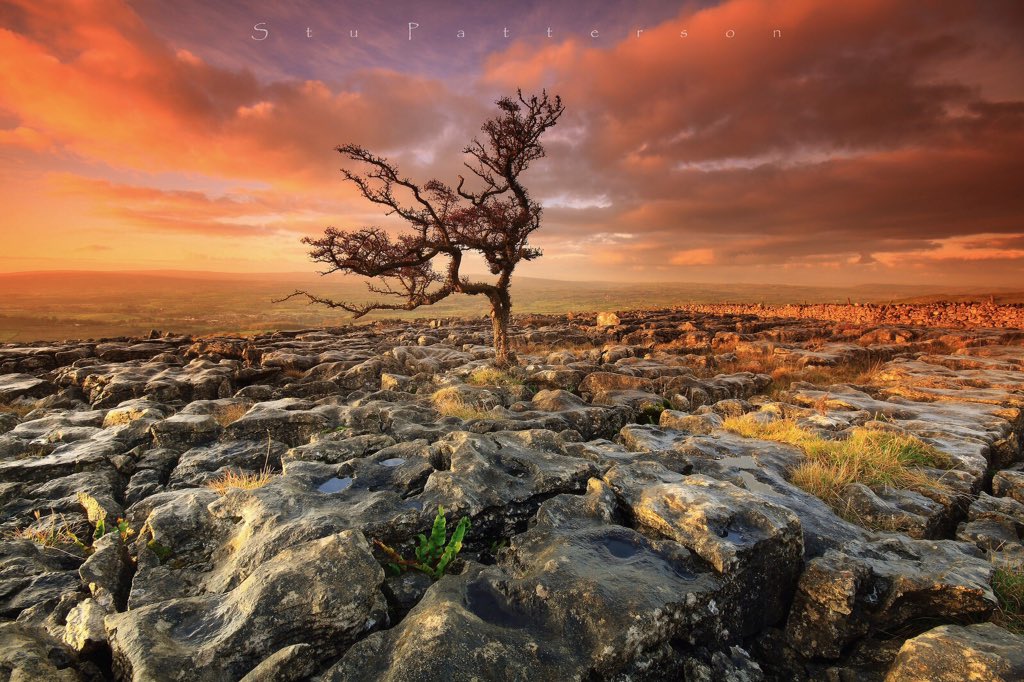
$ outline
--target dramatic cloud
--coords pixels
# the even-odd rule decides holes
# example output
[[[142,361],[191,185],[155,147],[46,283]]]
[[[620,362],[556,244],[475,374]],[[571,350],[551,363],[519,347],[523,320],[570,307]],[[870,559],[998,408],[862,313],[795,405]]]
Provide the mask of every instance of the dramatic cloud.
[[[539,49],[523,45],[489,58],[486,79],[500,85],[548,86],[575,104],[576,122],[587,133],[573,147],[581,158],[553,175],[579,178],[581,187],[603,187],[613,207],[598,229],[630,229],[647,242],[644,261],[649,265],[786,265],[840,261],[871,276],[887,276],[903,262],[938,261],[954,272],[958,259],[1015,260],[1021,255],[993,240],[1001,233],[1019,233],[1024,219],[1024,199],[1016,180],[1024,174],[1024,89],[1019,75],[1024,65],[1016,31],[1022,25],[1019,5],[991,3],[981,12],[968,5],[921,7],[899,2],[825,3],[809,2],[768,3],[736,1],[681,15],[609,49],[583,39]],[[947,245],[972,236],[992,244],[966,252]],[[614,261],[629,262],[629,256],[620,251]]]
[[[932,276],[957,284],[1014,285],[1024,267],[1024,80],[1024,11],[1016,1],[917,4],[894,0],[829,3],[812,0],[729,0],[689,4],[596,2],[565,4],[526,2],[519,12],[402,2],[381,10],[323,2],[245,7],[229,2],[131,5],[113,0],[73,3],[0,2],[0,171],[5,269],[88,260],[109,267],[138,267],[158,249],[173,266],[192,268],[187,255],[237,246],[224,268],[308,269],[296,238],[331,225],[394,224],[341,183],[334,144],[353,141],[395,158],[412,177],[453,179],[461,164],[460,150],[501,93],[545,88],[564,97],[568,113],[548,139],[548,157],[530,170],[528,183],[545,207],[545,228],[535,236],[546,257],[523,269],[532,275],[582,278],[849,283],[872,281],[917,282]],[[261,20],[272,29],[272,40],[252,41],[252,25]],[[132,239],[101,249],[109,235],[128,233]],[[415,40],[406,39],[410,20],[422,26]]]

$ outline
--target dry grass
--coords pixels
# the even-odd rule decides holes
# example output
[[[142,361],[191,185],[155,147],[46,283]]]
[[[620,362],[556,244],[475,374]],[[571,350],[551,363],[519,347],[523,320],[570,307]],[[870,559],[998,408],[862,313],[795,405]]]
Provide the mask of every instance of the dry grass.
[[[492,367],[484,366],[473,370],[466,379],[467,383],[477,386],[501,386],[505,387],[520,386],[524,383],[522,379],[510,372]]]
[[[856,427],[844,440],[827,440],[799,426],[789,419],[763,424],[739,416],[725,419],[724,428],[742,436],[791,444],[803,450],[808,459],[791,472],[791,482],[826,502],[840,513],[844,511],[843,488],[856,481],[870,487],[883,486],[921,491],[943,489],[944,485],[928,476],[920,467],[948,468],[953,464],[948,456],[914,436]]]
[[[812,403],[812,407],[814,410],[823,416],[827,415],[829,401],[831,397],[829,392],[826,391]]]
[[[830,367],[820,366],[812,366],[800,367],[792,365],[785,356],[770,355],[761,357],[744,357],[731,362],[721,362],[717,366],[697,369],[697,376],[706,378],[719,374],[728,374],[744,372],[767,374],[771,377],[772,381],[765,393],[777,399],[790,389],[794,382],[806,382],[821,386],[844,383],[859,385],[868,384],[884,364],[881,360],[869,359],[853,361]]]
[[[46,521],[40,524],[43,519],[40,512],[36,511],[34,515],[36,523],[31,526],[16,531],[15,536],[21,539],[28,540],[40,545],[48,547],[57,547],[69,545],[82,547],[83,545],[62,514],[56,514],[51,511]]]
[[[284,369],[282,372],[282,376],[294,379],[300,379],[305,378],[306,374],[305,370],[293,369]]]
[[[817,384],[846,383],[862,385],[869,383],[880,370],[884,362],[878,359],[871,359],[844,363],[833,367],[824,367],[816,366],[801,368],[794,371],[794,381],[806,381]]]
[[[19,417],[24,417],[36,408],[35,403],[28,404],[22,403],[8,403],[0,402],[0,412],[12,413]]]
[[[1018,634],[1024,634],[1024,565],[1018,564],[1013,565],[1006,564],[998,566],[993,574],[992,587],[998,602],[998,608],[992,620],[999,625]]]
[[[207,482],[206,486],[222,495],[232,489],[251,490],[260,488],[268,484],[273,479],[273,473],[265,468],[258,472],[238,472],[229,470],[217,478]]]
[[[436,411],[441,415],[446,417],[451,416],[457,417],[465,421],[484,418],[489,416],[487,411],[473,405],[466,403],[456,387],[446,387],[434,392],[431,397],[431,401]]]
[[[246,414],[248,410],[248,406],[244,404],[236,403],[218,407],[214,412],[213,416],[220,426],[225,427],[236,421]]]

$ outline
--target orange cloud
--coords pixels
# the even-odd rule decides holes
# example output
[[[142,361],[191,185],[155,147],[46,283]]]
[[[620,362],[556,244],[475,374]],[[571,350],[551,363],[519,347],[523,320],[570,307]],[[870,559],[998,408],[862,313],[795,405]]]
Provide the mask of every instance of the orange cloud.
[[[0,153],[0,200],[5,203],[4,250],[11,258],[70,258],[73,249],[119,265],[159,248],[176,254],[213,249],[243,238],[255,246],[287,244],[294,268],[307,267],[294,237],[333,225],[395,224],[341,181],[333,145],[351,141],[400,160],[403,172],[420,181],[436,176],[451,181],[461,168],[459,151],[487,113],[495,94],[545,87],[563,96],[568,112],[547,141],[548,157],[530,170],[529,186],[545,205],[545,227],[536,237],[548,256],[525,269],[535,275],[590,277],[593,264],[602,265],[602,277],[686,279],[692,271],[709,278],[818,276],[846,282],[907,278],[903,268],[969,281],[1012,282],[1021,268],[1024,159],[1024,50],[1019,40],[1024,14],[1015,3],[937,3],[924,12],[901,0],[826,3],[815,0],[726,0],[707,7],[689,3],[673,16],[623,40],[559,32],[566,39],[495,40],[489,55],[467,64],[465,54],[451,49],[452,72],[427,76],[417,63],[337,72],[242,67],[223,58],[224,45],[177,45],[144,19],[146,7],[113,0],[62,4],[17,0],[0,7]],[[132,234],[131,245],[95,251],[101,235]],[[358,43],[364,57],[377,48],[396,53],[394,40]],[[312,2],[319,18],[332,17],[332,4]],[[230,18],[249,20],[227,4],[216,7]],[[324,52],[336,64],[345,51]]]
[[[703,248],[699,249],[691,249],[674,252],[668,262],[673,265],[685,266],[706,265],[711,265],[714,261],[714,251],[709,248]]]
[[[141,229],[209,235],[219,235],[240,237],[279,233],[306,234],[320,231],[337,213],[328,211],[331,207],[323,202],[300,201],[294,196],[268,191],[233,192],[217,196],[198,191],[164,190],[149,187],[120,184],[68,174],[52,174],[49,183],[57,195],[87,198],[93,202],[96,215]]]
[[[50,141],[44,136],[37,131],[31,128],[23,126],[19,126],[10,130],[0,130],[0,146],[18,147],[36,152],[40,152],[48,150],[51,146]]]
[[[441,103],[454,98],[431,80],[383,70],[350,77],[349,88],[337,89],[315,80],[261,83],[252,72],[218,69],[188,50],[175,50],[150,30],[127,4],[111,1],[55,5],[27,1],[15,3],[18,30],[0,29],[0,69],[4,74],[4,87],[0,89],[0,110],[8,110],[25,125],[79,155],[151,172],[169,171],[201,173],[216,177],[250,178],[299,188],[317,177],[322,182],[337,163],[329,154],[334,144],[355,140],[373,147],[401,145],[434,133],[442,123]]]

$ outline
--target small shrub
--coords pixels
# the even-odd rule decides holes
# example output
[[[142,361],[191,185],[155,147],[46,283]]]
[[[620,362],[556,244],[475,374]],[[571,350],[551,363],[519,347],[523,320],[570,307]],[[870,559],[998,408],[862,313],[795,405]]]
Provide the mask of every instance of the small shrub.
[[[443,576],[446,569],[457,556],[462,547],[463,541],[470,524],[469,517],[463,517],[457,525],[450,538],[446,540],[447,533],[445,511],[440,504],[429,537],[422,534],[417,535],[418,544],[414,549],[416,560],[407,560],[394,549],[375,538],[374,543],[388,558],[387,566],[398,575],[410,568],[426,573],[436,580]]]
[[[1024,634],[1024,565],[1018,563],[999,565],[993,574],[992,587],[998,602],[998,608],[994,617],[993,621],[1005,628],[1019,634]]]
[[[948,456],[914,436],[890,432],[860,428],[853,429],[844,440],[826,440],[789,420],[781,420],[764,424],[742,417],[729,417],[723,424],[724,428],[742,436],[791,444],[802,449],[808,459],[791,472],[791,482],[822,499],[840,513],[844,514],[842,491],[848,484],[858,482],[870,487],[881,486],[922,491],[947,488],[940,481],[936,481],[920,470],[921,466],[949,469],[953,464]]]
[[[252,490],[260,488],[266,485],[272,480],[273,474],[267,467],[257,472],[238,472],[229,470],[217,478],[207,482],[207,486],[222,495],[232,489]]]
[[[248,412],[248,406],[240,403],[235,403],[223,406],[220,406],[214,411],[213,416],[220,426],[225,427],[238,420]]]
[[[436,411],[441,415],[446,417],[451,416],[457,417],[465,421],[484,418],[488,416],[487,411],[473,405],[467,404],[456,387],[446,387],[434,392],[431,397],[431,401]]]

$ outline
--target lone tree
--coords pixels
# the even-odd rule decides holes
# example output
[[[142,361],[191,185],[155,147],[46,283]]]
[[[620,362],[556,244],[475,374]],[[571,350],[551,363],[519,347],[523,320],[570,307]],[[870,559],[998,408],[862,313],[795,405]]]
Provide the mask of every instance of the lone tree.
[[[470,189],[462,175],[454,189],[435,178],[422,185],[400,175],[397,165],[353,143],[336,147],[342,155],[363,165],[364,173],[341,169],[346,179],[356,185],[363,197],[404,220],[411,229],[393,237],[377,226],[345,231],[328,226],[321,238],[304,238],[313,261],[328,265],[321,275],[344,271],[378,280],[367,284],[370,291],[387,299],[364,304],[332,300],[299,290],[285,298],[304,296],[311,302],[351,311],[356,319],[374,310],[411,310],[436,303],[453,294],[484,295],[490,300],[496,365],[507,366],[516,360],[509,347],[508,329],[511,308],[510,283],[512,274],[519,261],[539,258],[541,251],[528,245],[528,236],[540,227],[542,209],[518,180],[530,163],[546,155],[539,138],[556,123],[565,110],[558,95],[551,99],[546,92],[525,99],[520,90],[515,98],[505,97],[495,102],[501,112],[482,126],[483,140],[475,139],[462,151],[470,157],[464,164],[475,177],[476,190]],[[472,281],[460,272],[464,252],[479,251],[496,279],[493,283]]]

